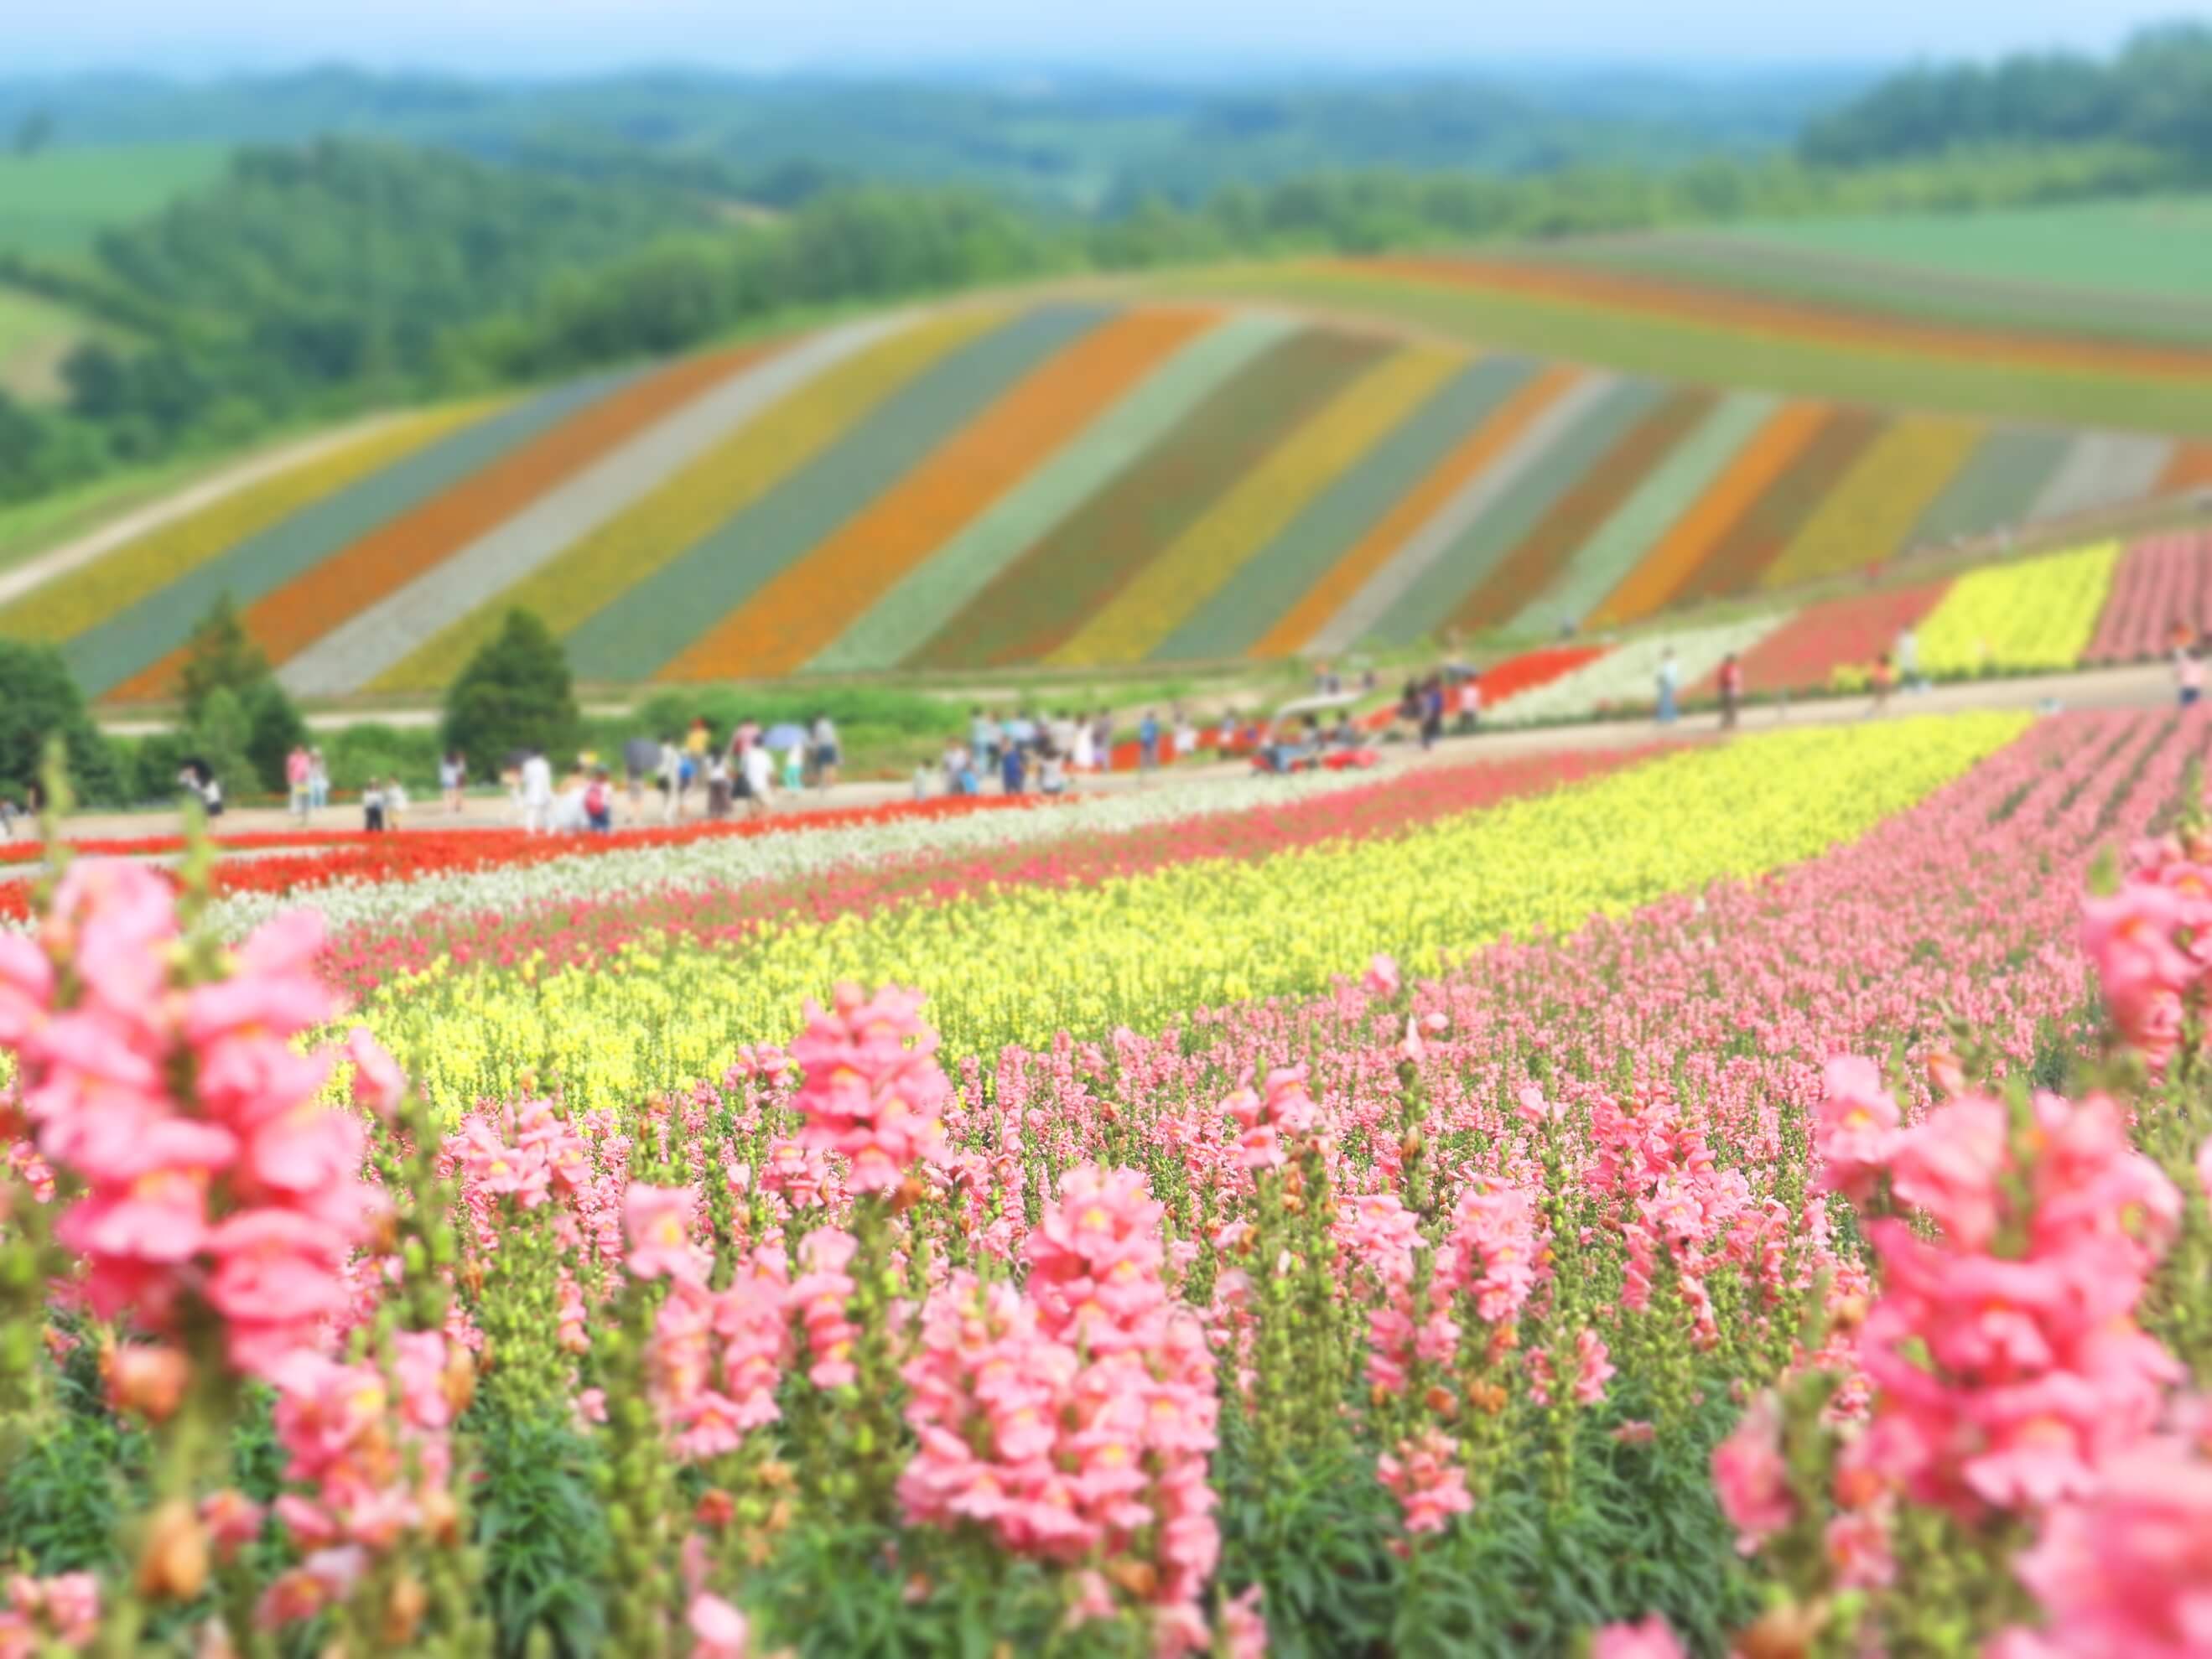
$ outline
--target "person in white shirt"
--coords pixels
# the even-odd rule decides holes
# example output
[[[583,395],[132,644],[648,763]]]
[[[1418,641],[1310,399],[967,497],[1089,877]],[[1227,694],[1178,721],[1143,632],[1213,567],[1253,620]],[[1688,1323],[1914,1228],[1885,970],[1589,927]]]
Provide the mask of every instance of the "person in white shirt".
[[[395,777],[386,781],[385,790],[385,805],[387,827],[395,832],[402,827],[403,819],[409,805],[408,796],[401,781]]]
[[[544,833],[551,828],[551,811],[554,798],[553,778],[550,763],[541,750],[532,750],[523,763],[521,773],[521,792],[526,830],[532,833]]]
[[[683,753],[672,738],[664,738],[660,746],[656,775],[663,795],[665,823],[673,824],[681,818],[684,786],[683,773]]]
[[[750,798],[750,811],[757,816],[766,812],[775,787],[774,758],[764,745],[757,742],[747,745],[743,752],[743,764]]]

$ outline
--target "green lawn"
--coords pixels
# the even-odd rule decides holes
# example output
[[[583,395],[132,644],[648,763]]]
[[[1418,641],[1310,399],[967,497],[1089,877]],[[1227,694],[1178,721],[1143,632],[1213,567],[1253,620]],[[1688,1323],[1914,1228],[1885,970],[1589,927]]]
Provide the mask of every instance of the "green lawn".
[[[1886,406],[1950,411],[2001,420],[2212,435],[2212,383],[2070,373],[2001,363],[1910,356],[1759,335],[1659,316],[1295,266],[1237,265],[1158,276],[1146,284],[1154,294],[1279,301],[1346,316],[1362,315],[1478,343],[1696,384],[1750,387]]]
[[[100,229],[149,216],[178,196],[215,180],[227,165],[229,148],[222,144],[180,143],[53,148],[29,156],[0,155],[0,250],[46,258],[64,258],[84,252]]]

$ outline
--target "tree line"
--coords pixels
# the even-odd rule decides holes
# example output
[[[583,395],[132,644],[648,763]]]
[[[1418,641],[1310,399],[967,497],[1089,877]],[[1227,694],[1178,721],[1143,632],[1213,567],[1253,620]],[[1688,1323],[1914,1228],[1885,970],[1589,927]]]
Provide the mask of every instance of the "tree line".
[[[1989,65],[1922,66],[1887,79],[1824,118],[1809,123],[1797,146],[1803,161],[1818,167],[1856,167],[1993,145],[2114,144],[2133,146],[2170,160],[2199,183],[2212,178],[2212,26],[2184,21],[2139,31],[2109,62],[2071,53],[2018,54]]]

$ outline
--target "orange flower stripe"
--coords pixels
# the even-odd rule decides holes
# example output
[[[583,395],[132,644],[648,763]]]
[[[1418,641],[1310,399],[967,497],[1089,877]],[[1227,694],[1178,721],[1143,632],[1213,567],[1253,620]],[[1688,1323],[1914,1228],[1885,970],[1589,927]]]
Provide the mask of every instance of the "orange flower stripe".
[[[1251,648],[1250,655],[1264,659],[1292,655],[1328,622],[1441,507],[1516,441],[1534,421],[1581,375],[1565,365],[1552,365],[1516,390],[1425,477],[1377,521]]]
[[[1149,308],[1128,313],[1088,333],[1026,375],[974,421],[954,434],[896,484],[861,509],[804,556],[776,574],[655,676],[678,681],[785,674],[798,670],[856,621],[881,595],[1066,442],[1165,357],[1218,319],[1210,310]]]
[[[2212,483],[2212,442],[2185,442],[2179,445],[2154,489],[2154,493],[2175,492]]]
[[[510,518],[551,487],[774,347],[753,343],[678,362],[604,397],[483,471],[380,526],[307,573],[256,601],[243,617],[247,629],[273,662],[281,664],[349,617],[398,589]],[[181,653],[172,653],[110,693],[118,701],[160,697],[170,689]]]
[[[1614,588],[1591,618],[1591,625],[1600,627],[1625,622],[1661,608],[1688,581],[1730,529],[1816,438],[1833,412],[1829,404],[1802,402],[1789,404],[1772,416],[1715,481]]]
[[[2013,366],[2027,363],[2058,371],[2086,374],[2130,374],[2166,380],[2200,380],[2212,377],[2212,349],[2139,345],[2002,330],[1946,326],[1776,298],[1760,298],[1620,273],[1491,260],[1408,256],[1371,259],[1328,259],[1316,262],[1316,268],[1449,286],[1486,289],[1538,301],[1658,314],[1725,330],[1905,355],[1926,355]]]

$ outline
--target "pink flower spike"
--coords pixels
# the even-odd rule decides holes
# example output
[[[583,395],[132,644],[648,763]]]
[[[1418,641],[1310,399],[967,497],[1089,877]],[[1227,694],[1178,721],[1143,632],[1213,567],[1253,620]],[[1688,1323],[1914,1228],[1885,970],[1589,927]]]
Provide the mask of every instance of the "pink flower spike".
[[[1362,979],[1362,987],[1370,996],[1383,1000],[1395,999],[1401,989],[1401,981],[1398,965],[1390,955],[1377,952],[1372,958]]]
[[[1684,1651],[1663,1617],[1654,1613],[1637,1624],[1616,1623],[1603,1627],[1595,1633],[1590,1650],[1590,1659],[1683,1659]]]
[[[691,1651],[696,1659],[744,1659],[749,1644],[749,1626],[744,1615],[724,1599],[703,1590],[692,1597],[685,1619],[695,1639]]]
[[[630,1247],[626,1263],[629,1273],[641,1280],[665,1278],[688,1282],[700,1277],[700,1266],[689,1238],[694,1195],[688,1188],[664,1188],[633,1182],[625,1194],[623,1206],[624,1226]]]
[[[1711,1468],[1717,1498],[1725,1517],[1738,1529],[1738,1551],[1748,1556],[1768,1537],[1790,1525],[1797,1512],[1780,1445],[1780,1415],[1774,1395],[1765,1393],[1753,1403],[1730,1436],[1714,1449]]]
[[[344,1055],[355,1066],[352,1087],[355,1103],[388,1121],[392,1119],[404,1095],[407,1079],[395,1059],[365,1026],[356,1025],[349,1031],[343,1048]]]

